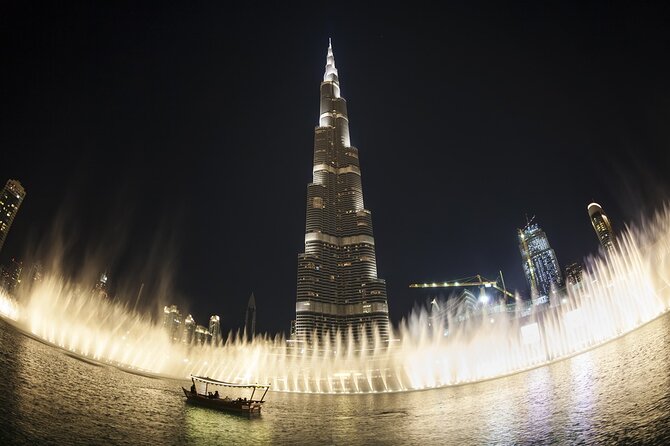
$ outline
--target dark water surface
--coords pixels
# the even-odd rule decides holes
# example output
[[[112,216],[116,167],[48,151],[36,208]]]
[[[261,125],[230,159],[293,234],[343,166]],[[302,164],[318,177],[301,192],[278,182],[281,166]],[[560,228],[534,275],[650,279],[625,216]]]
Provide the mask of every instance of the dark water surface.
[[[472,385],[417,392],[367,395],[313,395],[269,393],[261,418],[250,419],[185,405],[180,386],[190,386],[190,381],[159,380],[129,374],[116,369],[89,364],[27,337],[0,320],[0,445],[25,444],[89,445],[256,444],[450,444],[465,445],[498,444],[670,444],[670,316],[666,315],[629,335],[573,358],[517,375]]]

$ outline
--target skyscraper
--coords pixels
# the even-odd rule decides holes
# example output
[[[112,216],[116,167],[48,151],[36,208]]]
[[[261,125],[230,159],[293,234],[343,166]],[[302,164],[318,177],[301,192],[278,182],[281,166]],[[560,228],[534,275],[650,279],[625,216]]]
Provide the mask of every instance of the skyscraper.
[[[107,289],[108,287],[108,277],[106,273],[107,272],[103,272],[98,280],[94,286],[93,290],[96,295],[101,298],[107,298],[109,297]]]
[[[611,224],[609,219],[600,205],[594,202],[588,205],[588,213],[593,227],[600,242],[601,246],[607,250],[610,250],[614,248],[614,236]]]
[[[196,324],[191,314],[189,314],[184,320],[184,332],[182,337],[182,341],[189,345],[193,343],[195,335]]]
[[[296,316],[296,339],[311,342],[313,332],[320,338],[327,333],[352,331],[359,340],[365,334],[369,339],[373,333],[373,325],[377,327],[383,340],[388,340],[389,321],[385,280],[378,278],[371,215],[364,205],[358,149],[351,146],[346,101],[340,94],[339,79],[332,48],[329,41],[325,71],[320,87],[320,106],[319,125],[315,128],[314,139],[313,180],[307,187],[307,203],[305,241],[305,252],[298,256]]]
[[[519,247],[523,263],[523,268],[531,290],[537,292],[539,296],[549,296],[553,284],[558,288],[563,287],[563,280],[560,268],[554,251],[550,246],[546,235],[542,229],[536,224],[528,223],[524,228],[518,230]]]
[[[195,345],[203,345],[210,342],[212,337],[210,333],[207,328],[201,325],[197,325],[195,329],[194,340]]]
[[[220,318],[218,315],[211,315],[209,322],[209,331],[211,335],[213,344],[217,345],[220,343],[221,339]]]
[[[578,263],[572,263],[565,268],[565,275],[567,283],[571,285],[576,285],[582,281],[583,271],[582,265]]]
[[[166,330],[169,336],[171,341],[180,341],[182,337],[183,332],[179,329],[182,324],[182,316],[176,305],[164,306],[163,322],[163,326]]]
[[[248,339],[253,339],[255,335],[256,317],[256,308],[255,297],[252,291],[248,303],[245,315],[245,320],[244,331]]]
[[[1,251],[11,226],[22,202],[25,197],[26,193],[19,181],[9,179],[0,193],[0,251]]]
[[[32,284],[37,282],[41,282],[43,274],[42,267],[41,263],[37,262],[36,262],[34,263],[33,263],[29,271],[28,276],[26,280],[30,283]]]
[[[21,275],[23,269],[23,265],[21,261],[18,261],[13,258],[12,257],[11,261],[0,269],[0,286],[5,289],[8,293],[12,294],[16,291],[19,286],[21,282]]]

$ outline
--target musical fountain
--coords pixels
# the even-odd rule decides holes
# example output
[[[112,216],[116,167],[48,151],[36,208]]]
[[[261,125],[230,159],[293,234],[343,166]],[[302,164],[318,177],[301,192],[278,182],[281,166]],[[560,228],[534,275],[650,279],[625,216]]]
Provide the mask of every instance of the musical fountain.
[[[619,238],[614,250],[589,260],[579,287],[568,287],[567,294],[545,304],[532,307],[529,312],[485,310],[464,321],[452,314],[436,319],[425,309],[414,311],[394,329],[391,343],[383,343],[378,336],[369,344],[357,344],[350,333],[338,334],[334,342],[321,344],[316,350],[291,347],[282,336],[258,336],[251,341],[231,336],[221,345],[189,345],[171,342],[166,331],[149,317],[128,309],[123,305],[80,290],[75,283],[56,275],[47,276],[15,300],[5,294],[0,294],[0,315],[30,335],[88,360],[110,365],[136,373],[182,379],[193,373],[232,382],[271,383],[274,391],[318,393],[366,393],[407,391],[477,382],[520,372],[575,355],[619,337],[659,317],[670,308],[669,278],[670,274],[670,210],[666,208],[638,228],[627,228]]]

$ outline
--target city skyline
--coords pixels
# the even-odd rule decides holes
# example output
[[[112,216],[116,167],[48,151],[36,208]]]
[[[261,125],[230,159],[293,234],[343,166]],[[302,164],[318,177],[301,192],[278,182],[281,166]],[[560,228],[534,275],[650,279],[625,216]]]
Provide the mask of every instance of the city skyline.
[[[526,290],[514,232],[526,213],[540,218],[562,265],[574,264],[599,248],[583,206],[597,200],[617,224],[626,224],[667,193],[668,139],[659,106],[667,96],[668,63],[658,58],[664,30],[652,7],[628,10],[612,8],[572,20],[570,5],[506,12],[519,35],[496,37],[510,22],[483,21],[477,8],[457,8],[440,24],[424,16],[394,17],[406,27],[397,31],[392,18],[383,23],[364,11],[358,18],[307,20],[300,16],[278,25],[268,13],[251,15],[263,25],[247,34],[240,22],[221,30],[220,23],[229,11],[223,8],[185,14],[167,6],[148,35],[143,21],[97,5],[88,12],[104,25],[93,29],[75,22],[63,30],[51,18],[72,15],[74,7],[38,10],[17,6],[7,13],[24,26],[7,28],[14,45],[2,47],[10,69],[2,74],[5,86],[0,141],[8,150],[0,178],[18,178],[29,192],[0,256],[0,264],[51,245],[53,229],[80,263],[93,259],[118,282],[125,281],[133,299],[141,283],[146,283],[141,304],[150,306],[162,285],[173,290],[175,303],[191,302],[196,320],[206,321],[213,312],[223,314],[222,324],[242,318],[251,289],[264,304],[257,321],[259,331],[285,331],[294,315],[296,256],[304,246],[304,185],[310,181],[309,161],[315,99],[311,88],[322,76],[323,45],[333,36],[340,65],[348,67],[342,86],[351,98],[352,138],[364,151],[366,206],[375,211],[378,275],[386,279],[392,322],[404,317],[418,299],[406,286],[411,282],[503,273],[510,289]],[[635,23],[640,15],[648,19],[643,30]],[[629,32],[621,36],[619,23],[625,23]],[[573,24],[569,34],[562,30],[565,22]],[[487,7],[493,18],[501,7]],[[169,283],[150,284],[152,276]],[[252,11],[232,11],[243,18]],[[565,34],[560,45],[553,38]]]

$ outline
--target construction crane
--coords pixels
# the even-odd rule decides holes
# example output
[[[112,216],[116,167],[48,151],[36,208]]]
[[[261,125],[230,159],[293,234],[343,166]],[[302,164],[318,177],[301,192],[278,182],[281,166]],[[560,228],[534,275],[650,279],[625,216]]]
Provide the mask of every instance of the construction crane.
[[[501,292],[506,300],[507,297],[514,299],[515,295],[507,290],[504,283],[504,279],[501,270],[499,276],[496,280],[489,280],[479,275],[451,281],[426,283],[416,283],[410,284],[409,288],[436,288],[459,287],[479,287],[482,294],[485,288],[493,288]]]

